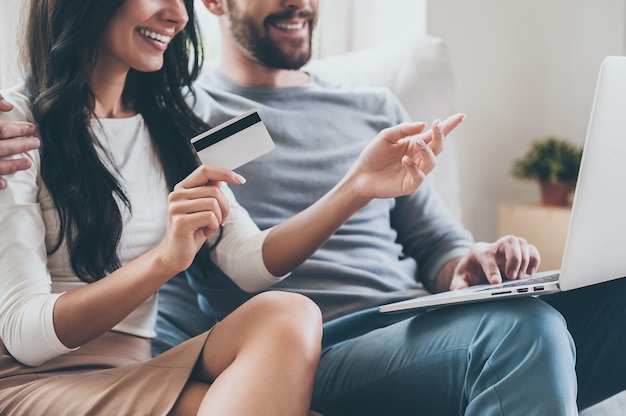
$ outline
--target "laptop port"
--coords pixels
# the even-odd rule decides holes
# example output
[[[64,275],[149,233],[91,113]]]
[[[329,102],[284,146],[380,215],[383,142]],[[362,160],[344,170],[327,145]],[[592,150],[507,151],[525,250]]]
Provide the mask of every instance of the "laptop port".
[[[536,286],[538,287],[534,287],[533,289],[535,292],[538,291],[543,291],[544,289],[544,287],[542,286]]]
[[[527,288],[521,288],[517,289],[517,292],[520,293],[525,293],[529,291],[529,289]]]

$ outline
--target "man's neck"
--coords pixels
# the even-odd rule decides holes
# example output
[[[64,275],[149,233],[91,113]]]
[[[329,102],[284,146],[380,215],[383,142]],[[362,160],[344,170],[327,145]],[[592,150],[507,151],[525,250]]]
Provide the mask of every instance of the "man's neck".
[[[308,83],[310,79],[309,75],[305,72],[301,70],[291,70],[270,68],[252,59],[239,56],[225,56],[223,53],[219,67],[221,72],[228,78],[236,83],[249,86],[270,87],[290,87],[303,85]]]

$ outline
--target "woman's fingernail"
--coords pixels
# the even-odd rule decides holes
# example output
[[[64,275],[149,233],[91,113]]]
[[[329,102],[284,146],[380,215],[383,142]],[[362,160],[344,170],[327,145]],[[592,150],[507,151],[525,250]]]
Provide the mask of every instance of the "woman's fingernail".
[[[241,184],[245,184],[246,183],[246,179],[241,175],[237,173],[234,174],[236,180]]]

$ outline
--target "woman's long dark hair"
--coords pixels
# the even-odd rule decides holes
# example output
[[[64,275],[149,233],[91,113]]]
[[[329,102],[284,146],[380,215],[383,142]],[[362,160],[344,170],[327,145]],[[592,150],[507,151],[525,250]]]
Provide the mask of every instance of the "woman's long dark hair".
[[[32,0],[29,14],[26,41],[26,88],[30,98],[34,118],[38,124],[41,140],[41,174],[57,209],[61,225],[59,238],[51,252],[58,250],[65,236],[67,241],[73,269],[82,280],[89,282],[100,279],[120,266],[117,250],[123,227],[123,220],[116,198],[130,209],[130,204],[122,187],[97,156],[95,140],[90,127],[95,99],[88,82],[90,66],[95,61],[96,41],[124,0]],[[182,91],[187,87],[192,92],[191,85],[200,70],[202,50],[193,9],[193,0],[184,0],[189,18],[187,26],[170,43],[164,55],[164,66],[158,71],[147,74],[130,69],[123,95],[124,102],[144,117],[170,189],[197,166],[197,160],[188,139],[209,127],[188,108]]]

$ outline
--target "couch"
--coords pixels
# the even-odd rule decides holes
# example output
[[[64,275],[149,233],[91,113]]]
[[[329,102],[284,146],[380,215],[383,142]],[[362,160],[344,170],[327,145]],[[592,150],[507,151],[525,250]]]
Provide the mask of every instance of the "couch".
[[[328,79],[347,85],[372,85],[388,87],[394,92],[413,120],[430,122],[437,118],[444,118],[457,111],[454,104],[455,84],[445,42],[437,37],[427,35],[398,39],[367,49],[316,60],[307,65],[307,69]],[[462,134],[462,126],[447,138],[444,152],[440,155],[437,166],[432,174],[437,189],[453,214],[462,221],[462,209],[459,196],[457,157],[455,142]],[[581,416],[613,416],[626,415],[626,392],[624,392],[581,412]]]

